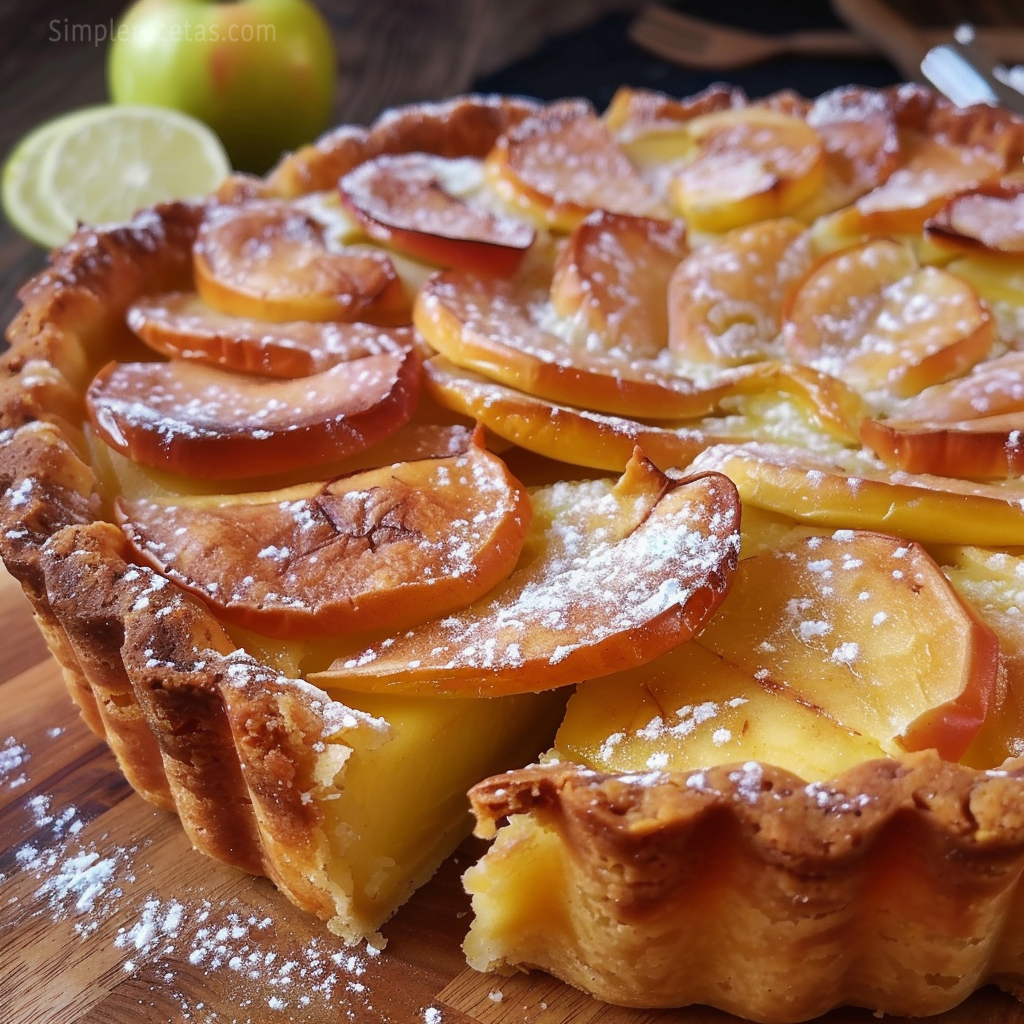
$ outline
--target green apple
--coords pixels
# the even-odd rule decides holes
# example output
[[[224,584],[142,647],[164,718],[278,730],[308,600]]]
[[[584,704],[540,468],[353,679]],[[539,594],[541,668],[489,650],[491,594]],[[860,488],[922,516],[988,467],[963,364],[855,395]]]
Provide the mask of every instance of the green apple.
[[[203,120],[219,135],[236,169],[263,172],[284,152],[313,140],[330,122],[336,76],[336,56],[330,28],[309,0],[136,0],[113,32],[107,63],[108,88],[114,102],[172,107]]]

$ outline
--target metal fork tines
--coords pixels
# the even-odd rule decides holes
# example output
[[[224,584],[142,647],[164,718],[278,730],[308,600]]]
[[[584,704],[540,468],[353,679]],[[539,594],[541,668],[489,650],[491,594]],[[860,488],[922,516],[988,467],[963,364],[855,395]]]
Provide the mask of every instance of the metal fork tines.
[[[961,106],[979,103],[1004,106],[1019,113],[1024,113],[1024,93],[1014,86],[1016,69],[1003,67],[977,40],[971,25],[961,25],[956,29],[953,39],[928,51],[921,63],[922,73],[938,90]]]

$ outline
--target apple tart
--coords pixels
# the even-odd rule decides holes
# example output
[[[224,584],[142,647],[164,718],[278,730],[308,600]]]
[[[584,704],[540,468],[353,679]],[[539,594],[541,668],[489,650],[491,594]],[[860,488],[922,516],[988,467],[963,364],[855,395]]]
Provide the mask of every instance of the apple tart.
[[[800,1021],[847,1002],[885,1013],[935,1014],[989,983],[1024,992],[1021,872],[1024,868],[1024,640],[1019,597],[1024,571],[1024,123],[995,108],[959,109],[923,88],[843,89],[811,102],[788,92],[755,101],[722,86],[686,100],[625,88],[600,115],[589,104],[474,97],[390,111],[368,128],[342,127],[285,159],[263,179],[236,175],[206,201],[144,210],[128,224],[82,229],[23,290],[0,385],[0,554],[25,589],[74,699],[141,796],[177,814],[198,850],[271,880],[350,943],[373,935],[470,830],[496,841],[464,878],[475,908],[465,952],[478,970],[543,969],[611,1003],[655,1007],[705,1003],[757,1021]]]

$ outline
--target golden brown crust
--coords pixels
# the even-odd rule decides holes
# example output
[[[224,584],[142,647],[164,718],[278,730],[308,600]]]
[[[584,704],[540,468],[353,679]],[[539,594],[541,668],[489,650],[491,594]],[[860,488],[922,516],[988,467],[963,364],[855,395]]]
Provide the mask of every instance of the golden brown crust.
[[[339,911],[325,869],[326,851],[315,794],[321,754],[329,737],[328,695],[284,677],[237,649],[205,607],[151,570],[125,561],[128,545],[117,527],[98,522],[60,530],[45,546],[42,559],[51,612],[69,640],[74,659],[65,672],[94,699],[107,741],[134,789],[159,806],[177,812],[194,845],[203,852],[249,872],[267,875],[299,905],[327,919]]]
[[[29,281],[18,294],[23,307],[8,329],[11,348],[0,360],[0,429],[18,427],[38,419],[59,423],[75,444],[75,423],[81,421],[82,395],[92,375],[128,337],[123,315],[128,304],[142,294],[182,288],[191,278],[191,247],[205,208],[199,204],[169,203],[136,216],[130,223],[101,231],[81,228],[64,249],[55,252],[51,266]]]
[[[39,555],[48,538],[65,527],[93,522],[102,514],[94,473],[84,460],[81,424],[84,390],[92,373],[124,335],[124,310],[144,289],[159,290],[177,285],[189,274],[191,245],[204,209],[199,205],[174,203],[143,213],[129,224],[104,231],[81,229],[66,247],[53,255],[51,266],[29,281],[18,294],[24,306],[7,331],[12,345],[0,361],[0,556],[31,599],[38,623],[66,673],[70,690],[92,728],[102,736],[104,731],[93,694],[73,669],[75,661],[69,641],[49,606]]]
[[[109,742],[133,788],[158,805],[178,812],[195,846],[225,862],[271,877],[297,904],[325,918],[344,912],[345,894],[337,892],[324,871],[326,843],[312,819],[316,805],[308,796],[318,767],[312,744],[323,744],[326,695],[281,679],[273,671],[238,652],[206,609],[151,572],[127,564],[121,531],[104,521],[94,472],[85,461],[80,427],[82,393],[91,373],[123,339],[125,307],[143,293],[183,287],[191,275],[191,249],[204,207],[171,203],[140,215],[128,224],[103,231],[82,230],[21,293],[24,308],[10,329],[12,347],[0,363],[0,402],[0,556],[32,600],[38,623],[62,668],[70,692],[91,728]],[[167,656],[160,665],[143,653],[162,643]]]
[[[717,767],[689,774],[606,775],[565,763],[531,767],[485,780],[469,793],[482,835],[492,831],[495,822],[514,814],[535,813],[544,820],[558,819],[577,858],[596,870],[609,861],[623,865],[623,874],[607,881],[616,912],[626,918],[656,911],[658,904],[684,880],[663,853],[681,836],[717,814],[727,813],[764,860],[809,877],[844,868],[851,860],[863,857],[876,836],[903,815],[928,821],[949,856],[985,858],[1007,854],[1024,855],[1024,760],[993,772],[981,772],[945,761],[928,752],[862,763],[827,783],[809,784],[781,768],[755,763]]]
[[[344,126],[328,133],[315,143],[284,157],[267,177],[268,193],[286,197],[335,188],[339,178],[360,163],[378,156],[420,151],[447,157],[484,157],[502,133],[539,109],[538,105],[530,100],[492,96],[468,96],[436,103],[416,105],[385,112],[368,128]]]
[[[864,764],[826,784],[808,785],[785,771],[755,764],[727,766],[687,775],[607,776],[560,764],[509,773],[475,787],[471,797],[485,833],[504,815],[513,816],[490,852],[466,876],[478,915],[465,945],[473,967],[491,970],[504,964],[534,964],[611,1002],[652,1007],[705,1003],[763,1022],[803,1021],[845,1002],[891,1013],[928,1014],[952,1007],[985,981],[1011,978],[1024,938],[1016,913],[1021,901],[1018,880],[1024,865],[1024,762],[985,774],[945,763],[930,753]],[[538,861],[546,864],[546,878],[561,878],[543,895],[543,914],[503,920],[496,891],[502,879],[527,878]],[[517,897],[522,905],[538,899],[528,880]]]

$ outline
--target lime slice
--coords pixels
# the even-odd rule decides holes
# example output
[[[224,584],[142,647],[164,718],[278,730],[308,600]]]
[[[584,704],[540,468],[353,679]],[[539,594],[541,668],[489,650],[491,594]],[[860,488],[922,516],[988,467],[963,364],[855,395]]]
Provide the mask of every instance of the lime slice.
[[[38,194],[49,202],[52,222],[62,228],[65,240],[80,223],[99,225],[125,221],[140,209],[165,200],[199,198],[216,189],[230,172],[230,163],[218,138],[204,123],[179,112],[161,107],[104,106],[93,115],[59,133],[40,156]]]
[[[4,213],[12,225],[21,233],[36,243],[49,247],[59,245],[67,240],[68,234],[63,223],[54,216],[52,201],[39,188],[41,166],[46,154],[57,138],[107,109],[103,106],[80,109],[48,121],[34,129],[18,142],[4,163],[0,188]]]

